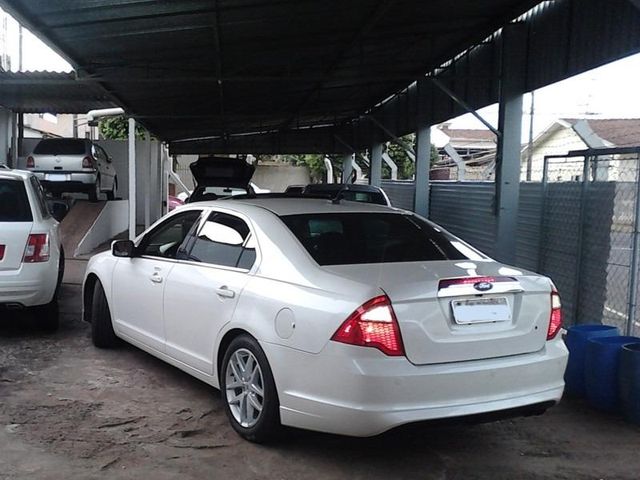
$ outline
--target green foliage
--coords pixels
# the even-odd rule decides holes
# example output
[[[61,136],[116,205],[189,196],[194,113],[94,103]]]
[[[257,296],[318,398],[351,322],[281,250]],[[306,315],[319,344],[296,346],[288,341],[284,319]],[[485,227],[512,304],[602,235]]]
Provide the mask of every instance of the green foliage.
[[[301,166],[307,166],[309,169],[312,182],[318,182],[324,180],[326,177],[326,170],[324,162],[324,155],[316,154],[307,154],[303,155],[285,155],[283,160],[289,161],[292,165]]]
[[[387,144],[387,152],[392,160],[398,165],[398,179],[402,180],[407,179],[413,179],[415,172],[415,165],[403,147],[394,141]],[[411,146],[415,152],[416,147],[415,142],[416,134],[409,134],[402,137],[400,140],[407,145]],[[430,165],[432,169],[439,160],[437,148],[432,143],[431,148]],[[390,178],[391,174],[390,169],[386,163],[383,163],[383,178]]]
[[[100,120],[98,128],[99,128],[100,135],[103,139],[122,140],[128,139],[128,119],[123,116],[116,116],[114,117],[107,117]],[[145,139],[147,132],[140,124],[136,123],[135,133],[136,139]]]

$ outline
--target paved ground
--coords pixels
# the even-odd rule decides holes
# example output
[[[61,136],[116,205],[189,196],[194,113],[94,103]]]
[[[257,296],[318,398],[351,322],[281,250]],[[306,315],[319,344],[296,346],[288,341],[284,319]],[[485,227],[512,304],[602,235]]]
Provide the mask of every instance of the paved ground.
[[[403,428],[372,439],[355,439],[290,430],[288,437],[274,446],[257,446],[241,440],[228,426],[217,391],[128,345],[108,352],[91,347],[88,326],[80,321],[79,285],[66,284],[62,293],[63,324],[55,336],[39,333],[28,316],[3,316],[0,325],[0,479],[170,479],[232,478],[237,479],[493,479],[639,479],[640,473],[640,428],[627,425],[618,418],[595,413],[578,402],[565,402],[541,417],[512,420],[473,426],[448,426],[420,425]]]

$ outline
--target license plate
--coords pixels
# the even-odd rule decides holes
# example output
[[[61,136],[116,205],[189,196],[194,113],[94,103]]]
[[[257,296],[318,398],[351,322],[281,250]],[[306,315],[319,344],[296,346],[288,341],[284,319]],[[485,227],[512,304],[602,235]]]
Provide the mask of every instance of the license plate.
[[[46,180],[53,182],[63,182],[68,180],[68,179],[66,174],[48,174],[46,178]]]
[[[511,321],[511,309],[506,297],[495,297],[493,298],[477,298],[465,300],[455,300],[451,302],[455,322],[458,324],[466,324],[487,323]]]

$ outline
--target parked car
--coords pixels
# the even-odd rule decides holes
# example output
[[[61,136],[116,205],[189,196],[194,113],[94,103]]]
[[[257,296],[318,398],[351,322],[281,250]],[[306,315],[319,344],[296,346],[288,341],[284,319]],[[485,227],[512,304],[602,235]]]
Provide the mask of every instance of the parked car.
[[[46,189],[56,195],[75,192],[86,193],[91,201],[97,201],[101,193],[105,193],[108,200],[115,200],[118,184],[117,173],[113,164],[112,159],[102,147],[87,139],[62,138],[41,139],[26,160],[26,168],[35,174]]]
[[[35,317],[45,330],[54,331],[58,325],[58,314],[57,295],[64,271],[64,255],[58,228],[58,223],[49,212],[42,187],[35,176],[28,172],[13,170],[0,170],[0,309],[16,309],[31,308],[35,313]]]
[[[561,316],[559,296],[549,278],[497,263],[431,222],[409,212],[371,204],[321,199],[280,197],[193,203],[166,216],[133,241],[114,241],[111,250],[90,259],[84,283],[84,319],[90,322],[94,345],[112,347],[120,337],[221,390],[225,411],[235,431],[251,441],[266,441],[282,425],[355,436],[372,436],[402,424],[431,419],[504,411],[509,415],[543,412],[562,398],[567,351],[560,336]]]
[[[10,169],[7,165],[3,164],[0,164],[0,169],[6,170],[10,170]]]
[[[321,195],[328,195],[332,197],[339,197],[345,200],[391,206],[391,204],[385,192],[380,188],[372,185],[350,184],[341,184],[337,183],[329,184],[324,183],[322,184],[310,184],[303,188],[302,194]]]
[[[209,156],[200,156],[198,160],[190,164],[190,169],[196,186],[185,203],[190,203],[211,200],[239,195],[251,194],[255,193],[250,182],[255,170],[254,166],[249,164],[243,159]]]

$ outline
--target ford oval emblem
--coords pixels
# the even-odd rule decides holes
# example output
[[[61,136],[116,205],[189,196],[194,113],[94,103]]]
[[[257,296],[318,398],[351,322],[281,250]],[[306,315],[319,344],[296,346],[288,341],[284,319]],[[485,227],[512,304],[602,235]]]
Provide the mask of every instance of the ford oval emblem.
[[[483,292],[491,290],[493,288],[493,284],[489,282],[483,281],[479,281],[481,282],[478,282],[473,285],[476,290]]]

